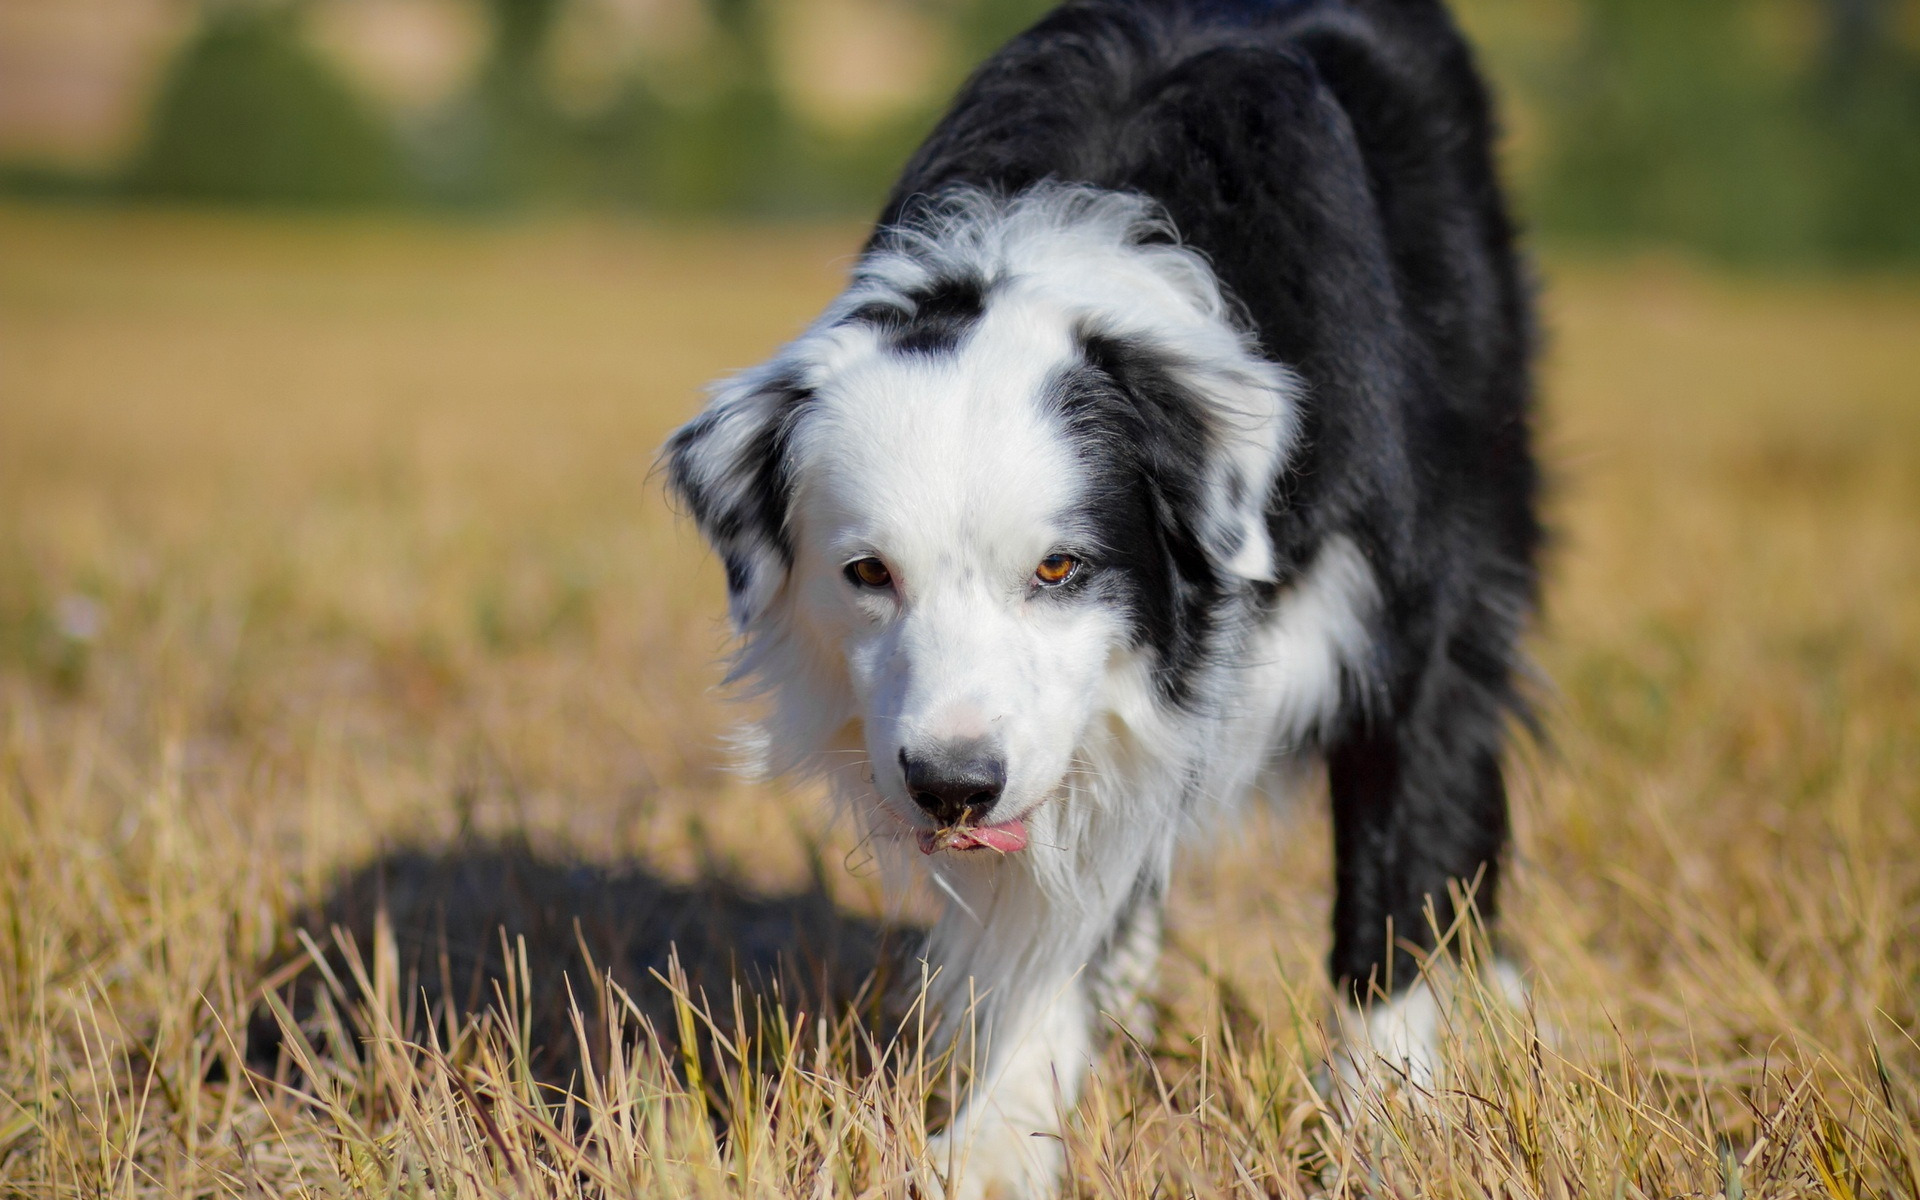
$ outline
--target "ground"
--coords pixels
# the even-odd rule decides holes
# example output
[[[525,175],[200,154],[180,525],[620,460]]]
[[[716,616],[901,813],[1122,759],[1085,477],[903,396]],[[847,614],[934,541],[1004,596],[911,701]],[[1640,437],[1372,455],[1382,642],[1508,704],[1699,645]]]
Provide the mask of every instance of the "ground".
[[[760,358],[832,293],[859,230],[670,228],[585,222],[476,226],[0,209],[0,1195],[891,1195],[921,1149],[927,1075],[909,1056],[915,1023],[860,986],[925,910],[889,907],[859,846],[811,798],[728,773],[721,573],[663,501],[652,454],[710,377]],[[1516,751],[1516,845],[1499,938],[1533,980],[1529,1010],[1463,1013],[1451,1087],[1432,1097],[1373,1094],[1362,1120],[1336,1121],[1318,1098],[1330,837],[1315,784],[1183,862],[1155,1046],[1115,1045],[1068,1138],[1079,1195],[1920,1196],[1920,286],[1897,280],[1735,280],[1664,260],[1597,263],[1559,255],[1544,262],[1548,338],[1541,439],[1555,484],[1547,611],[1532,639],[1544,735]]]

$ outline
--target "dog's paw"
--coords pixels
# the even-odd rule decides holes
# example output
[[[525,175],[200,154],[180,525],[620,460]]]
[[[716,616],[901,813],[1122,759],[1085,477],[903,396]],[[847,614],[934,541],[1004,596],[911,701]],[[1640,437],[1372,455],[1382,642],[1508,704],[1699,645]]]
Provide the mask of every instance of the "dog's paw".
[[[1436,981],[1424,976],[1399,996],[1364,1007],[1338,1005],[1335,1024],[1338,1041],[1331,1058],[1330,1096],[1345,1113],[1356,1114],[1367,1090],[1406,1087],[1425,1092],[1442,1083],[1446,1064],[1445,1041],[1459,1032],[1458,1024],[1477,1004],[1502,1004],[1519,1011],[1527,1006],[1527,987],[1513,964],[1496,960],[1477,986],[1444,974]]]
[[[943,1185],[942,1200],[1047,1200],[1057,1194],[1065,1164],[1064,1151],[1058,1137],[1031,1132],[1004,1121],[965,1122],[929,1139],[927,1157]]]

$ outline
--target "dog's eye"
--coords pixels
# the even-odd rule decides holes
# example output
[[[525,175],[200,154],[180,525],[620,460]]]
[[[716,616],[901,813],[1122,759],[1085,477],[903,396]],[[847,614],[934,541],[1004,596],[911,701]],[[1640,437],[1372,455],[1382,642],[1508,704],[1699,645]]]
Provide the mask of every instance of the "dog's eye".
[[[856,586],[877,590],[888,588],[892,583],[891,573],[884,563],[873,557],[865,557],[848,564],[845,569],[846,578]]]
[[[1075,577],[1081,569],[1081,560],[1066,554],[1053,554],[1042,560],[1035,570],[1034,577],[1037,583],[1044,587],[1059,587]]]

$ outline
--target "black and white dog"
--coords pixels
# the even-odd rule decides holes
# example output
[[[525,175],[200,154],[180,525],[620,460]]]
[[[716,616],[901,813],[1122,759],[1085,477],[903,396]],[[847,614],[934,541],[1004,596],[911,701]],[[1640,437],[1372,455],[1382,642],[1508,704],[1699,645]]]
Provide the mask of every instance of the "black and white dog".
[[[978,1039],[974,1088],[942,1147],[965,1166],[959,1192],[1044,1193],[1059,1175],[1059,1113],[1074,1103],[1103,1021],[1133,1022],[1152,969],[1175,847],[1241,803],[1267,770],[1317,754],[1331,779],[1337,880],[1331,970],[1344,995],[1346,1038],[1422,1068],[1436,1008],[1416,964],[1464,886],[1490,915],[1507,826],[1502,733],[1517,709],[1515,641],[1536,599],[1537,477],[1529,446],[1531,303],[1491,159],[1489,106],[1468,50],[1439,0],[1072,0],[985,63],[905,170],[841,297],[772,361],[725,382],[665,451],[672,486],[723,560],[741,646],[734,673],[767,699],[757,744],[770,771],[824,777],[896,860],[921,862],[948,902],[926,949],[950,1029],[966,1010]]]

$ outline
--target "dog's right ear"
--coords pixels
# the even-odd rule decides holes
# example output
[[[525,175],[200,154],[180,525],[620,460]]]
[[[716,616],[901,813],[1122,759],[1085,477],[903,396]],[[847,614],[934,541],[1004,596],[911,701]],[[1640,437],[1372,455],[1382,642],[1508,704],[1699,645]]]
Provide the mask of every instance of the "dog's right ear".
[[[718,386],[704,412],[672,435],[662,452],[670,489],[688,509],[724,564],[732,620],[737,630],[747,631],[782,589],[794,560],[789,526],[792,482],[788,457],[793,425],[811,393],[788,374],[764,369],[745,374]]]

